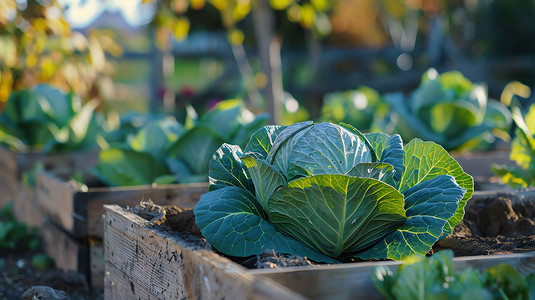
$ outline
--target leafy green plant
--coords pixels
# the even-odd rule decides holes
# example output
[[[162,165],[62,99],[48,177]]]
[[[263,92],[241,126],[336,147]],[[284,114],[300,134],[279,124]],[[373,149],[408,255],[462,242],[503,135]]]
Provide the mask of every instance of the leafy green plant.
[[[171,117],[165,118],[156,118],[145,125],[130,139],[122,144],[115,144],[99,153],[99,161],[97,167],[97,176],[105,183],[111,186],[130,186],[156,183],[161,184],[177,182],[182,183],[207,181],[208,175],[208,165],[211,154],[225,141],[244,145],[250,135],[267,123],[267,115],[254,115],[246,108],[241,100],[227,100],[218,103],[214,108],[199,118],[192,113],[184,126]]]
[[[404,139],[411,139],[415,137],[436,142],[448,150],[454,150],[487,149],[495,139],[495,135],[508,137],[508,131],[512,122],[510,113],[506,106],[495,100],[488,98],[486,87],[481,84],[474,84],[457,71],[447,72],[439,76],[435,69],[430,69],[423,76],[420,85],[408,99],[399,94],[385,95],[386,101],[390,103],[393,109],[399,116],[395,131],[400,133]]]
[[[0,116],[0,144],[3,144],[16,151],[42,151],[48,153],[90,149],[96,145],[95,140],[99,127],[94,112],[98,102],[91,101],[83,106],[81,99],[72,93],[65,94],[59,90],[46,85],[39,85],[32,89],[13,92],[4,111]]]
[[[361,86],[357,89],[340,92],[335,92],[326,94],[323,101],[320,118],[322,121],[338,123],[343,122],[366,131],[376,131],[386,127],[380,122],[386,119],[390,109],[388,105],[377,91],[371,88],[365,86]]]
[[[516,106],[512,108],[512,116],[517,127],[516,131],[516,135],[511,144],[510,160],[517,162],[518,167],[493,164],[492,169],[497,176],[500,176],[503,182],[508,184],[514,188],[535,186],[535,164],[533,163],[535,159],[535,105],[532,105],[524,118],[520,109]]]
[[[473,180],[440,145],[416,139],[404,146],[399,134],[390,136],[381,133],[365,134],[346,124],[318,123],[307,121],[288,126],[266,126],[254,133],[244,149],[236,145],[223,144],[214,154],[210,162],[210,191],[202,195],[194,210],[197,224],[206,240],[222,253],[241,257],[258,254],[270,249],[280,253],[297,254],[318,261],[329,261],[349,259],[403,259],[415,253],[425,254],[438,239],[451,232],[453,227],[461,221],[466,203],[473,193]]]
[[[375,285],[384,297],[389,300],[422,299],[533,299],[535,295],[530,294],[530,287],[534,282],[534,274],[525,277],[521,275],[510,264],[499,264],[482,271],[468,268],[460,272],[453,272],[453,252],[449,250],[442,250],[430,257],[418,256],[410,257],[404,264],[399,267],[395,276],[386,266],[377,267],[372,275],[372,279]]]
[[[36,233],[36,228],[29,229],[25,223],[18,222],[11,211],[12,207],[12,202],[8,202],[0,211],[0,250],[5,249],[13,249],[16,247],[21,247],[30,250],[34,250],[38,247],[39,243]]]

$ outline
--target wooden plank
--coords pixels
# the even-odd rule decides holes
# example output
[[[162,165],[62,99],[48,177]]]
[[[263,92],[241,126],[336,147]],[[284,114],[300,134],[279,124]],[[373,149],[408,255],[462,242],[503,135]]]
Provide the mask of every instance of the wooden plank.
[[[75,219],[83,219],[85,216],[76,214],[74,207],[74,197],[80,190],[79,186],[72,182],[66,182],[51,174],[47,173],[38,173],[35,181],[36,189],[36,197],[37,201],[42,208],[44,212],[51,221],[59,225],[68,232],[72,232],[75,223]]]
[[[65,270],[71,270],[79,272],[87,276],[89,267],[89,252],[87,247],[82,247],[78,242],[71,238],[64,232],[47,220],[45,220],[41,228],[39,228],[42,242],[45,251],[49,256],[55,260],[56,266],[57,268]]]
[[[383,299],[371,280],[371,275],[377,266],[387,266],[394,272],[403,262],[386,261],[376,262],[367,262],[274,269],[246,270],[241,266],[218,257],[211,250],[192,246],[180,238],[178,233],[173,234],[156,227],[150,227],[148,222],[115,206],[107,206],[105,234],[107,240],[105,244],[106,263],[120,270],[118,282],[123,281],[120,285],[122,290],[128,290],[124,282],[133,282],[141,284],[153,297],[165,299],[171,295],[154,293],[150,288],[155,280],[163,283],[164,287],[173,278],[173,289],[183,280],[184,290],[193,282],[199,285],[211,286],[211,281],[206,282],[201,274],[208,270],[217,275],[219,268],[236,273],[251,275],[259,282],[269,279],[278,283],[309,299],[354,299],[356,295],[362,295],[369,299]],[[471,257],[454,257],[454,269],[460,271],[469,267],[476,269],[484,269],[500,263],[509,263],[523,274],[533,273],[535,269],[535,253],[496,255]],[[155,265],[161,277],[148,279],[154,272]],[[204,269],[197,267],[203,264],[206,259],[213,263],[207,267],[203,265]],[[189,270],[195,270],[190,273],[186,271],[176,274],[172,270]],[[175,265],[168,266],[167,262],[172,260],[178,263],[179,267]],[[201,292],[192,293],[198,295],[203,292],[200,286]],[[135,296],[128,294],[125,298]]]
[[[34,168],[37,162],[41,162],[45,170],[52,172],[56,174],[69,177],[78,172],[84,173],[97,165],[98,159],[98,151],[94,151],[76,152],[60,154],[46,154],[38,152],[14,152],[4,147],[0,147],[0,192],[0,208],[8,202],[15,199],[21,183],[20,182],[22,174]]]
[[[156,186],[110,187],[103,187],[84,189],[76,183],[63,180],[53,174],[45,173],[37,174],[36,179],[37,200],[51,220],[63,228],[75,237],[92,237],[103,238],[103,226],[104,204],[116,204],[124,207],[129,206],[133,207],[139,204],[141,200],[150,200],[159,205],[175,205],[182,208],[193,208],[200,198],[200,196],[208,190],[208,183],[179,184]]]
[[[105,266],[104,248],[101,241],[90,240],[89,243],[90,258],[89,260],[90,264],[89,271],[89,276],[91,284],[91,288],[95,290],[102,291],[104,290]]]
[[[77,271],[85,276],[90,287],[94,290],[99,291],[103,291],[104,287],[104,254],[102,242],[94,239],[89,239],[78,241],[69,236],[68,233],[62,230],[48,220],[44,220],[43,224],[39,229],[44,249],[47,255],[54,259],[57,268],[68,271]]]
[[[165,231],[158,228],[152,228],[147,221],[115,205],[106,205],[105,230],[104,246],[106,261],[106,272],[105,297],[123,299],[141,298],[147,299],[303,299],[302,297],[268,279],[264,280],[259,280],[252,275],[246,272],[246,269],[216,254],[211,250],[195,245],[188,244],[177,237],[177,233]]]
[[[0,207],[5,206],[8,202],[13,201],[18,190],[19,183],[19,179],[16,175],[17,171],[17,163],[15,154],[5,148],[0,147],[0,191],[2,191],[0,194]]]
[[[310,299],[354,299],[355,295],[365,295],[366,299],[384,299],[371,281],[371,275],[376,267],[383,265],[395,272],[402,262],[387,261],[389,262],[371,262],[351,263],[336,265],[325,265],[309,267],[292,267],[276,269],[267,269],[249,270],[250,273],[263,278],[268,278],[280,283],[300,294]],[[484,269],[502,263],[508,263],[512,265],[523,274],[528,274],[535,271],[535,253],[521,254],[495,255],[482,256],[460,257],[454,258],[454,271],[460,271],[470,267],[476,269]]]
[[[23,184],[20,185],[15,197],[12,208],[14,216],[21,222],[25,222],[28,226],[40,228],[42,225],[44,220],[42,210],[36,198],[36,194],[34,189]]]

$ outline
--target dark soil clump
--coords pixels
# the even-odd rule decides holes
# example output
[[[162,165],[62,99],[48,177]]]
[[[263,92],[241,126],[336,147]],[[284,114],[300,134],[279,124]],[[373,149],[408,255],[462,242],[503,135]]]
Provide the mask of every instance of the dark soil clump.
[[[462,256],[519,253],[535,251],[535,190],[528,190],[516,193],[510,192],[499,193],[485,197],[477,197],[470,200],[465,208],[465,215],[462,222],[454,228],[453,233],[436,243],[433,248],[434,252],[444,248],[452,249],[456,256]]]

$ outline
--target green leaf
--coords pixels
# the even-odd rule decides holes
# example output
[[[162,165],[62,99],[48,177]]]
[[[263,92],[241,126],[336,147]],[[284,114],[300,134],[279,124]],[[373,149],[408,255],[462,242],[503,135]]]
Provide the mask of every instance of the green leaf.
[[[269,222],[262,217],[262,208],[251,193],[238,187],[226,187],[203,194],[199,202],[194,209],[195,221],[207,241],[218,250],[228,255],[242,257],[259,254],[272,249],[279,253],[304,256],[312,260],[332,263],[334,260],[305,246],[296,240],[281,233]]]
[[[262,159],[258,159],[250,155],[242,157],[243,164],[245,164],[254,184],[254,190],[257,199],[264,209],[267,209],[269,200],[271,196],[275,191],[286,183],[284,176],[275,169],[266,161]]]
[[[167,150],[184,132],[184,128],[174,119],[165,119],[161,120],[155,120],[150,122],[138,132],[130,143],[132,149],[141,152],[145,152],[151,154],[160,161],[164,160],[166,156]]]
[[[268,156],[266,160],[272,165],[278,152],[280,147],[285,143],[293,136],[299,132],[307,128],[312,125],[313,125],[313,121],[306,121],[287,126],[281,131],[276,133],[276,137],[269,152]]]
[[[233,186],[240,187],[253,193],[254,193],[255,189],[253,182],[249,177],[246,171],[246,167],[241,158],[243,154],[240,147],[235,145],[231,145],[224,143],[213,155],[209,165],[209,179],[210,185],[209,189],[210,191],[222,188],[228,186]]]
[[[403,146],[403,142],[400,136],[396,134],[394,135],[389,135],[382,133],[371,133],[369,134],[364,134],[370,143],[378,157],[378,161],[390,164],[394,167],[395,172],[393,176],[395,182],[397,183],[401,178],[402,173],[403,169],[403,159],[404,153]]]
[[[201,117],[197,125],[201,125],[204,127],[208,128],[217,133],[226,141],[231,141],[240,126],[241,126],[245,123],[239,119],[243,119],[242,114],[249,114],[249,119],[254,120],[254,115],[250,112],[246,110],[243,101],[239,99],[233,99],[231,100],[226,100],[218,102],[213,108],[202,116]]]
[[[99,178],[111,186],[131,186],[148,184],[152,184],[157,177],[168,173],[167,168],[161,163],[157,161],[149,154],[126,149],[112,148],[113,149],[104,150],[99,153],[99,159],[97,167]]]
[[[326,174],[302,178],[293,181],[273,194],[268,203],[268,212],[269,220],[280,230],[309,246],[331,257],[345,257],[356,253],[371,246],[386,235],[395,230],[405,222],[405,217],[403,196],[392,187],[375,179],[354,177],[343,175]]]
[[[429,118],[430,116],[429,124],[432,130],[437,133],[449,137],[454,137],[460,134],[465,130],[471,127],[481,124],[482,120],[483,119],[478,117],[482,114],[475,105],[467,101],[461,101],[457,102],[446,102],[438,103],[429,108]]]
[[[287,126],[269,125],[261,128],[254,133],[250,138],[245,149],[244,148],[244,153],[253,152],[258,153],[262,159],[267,159],[269,153],[279,133],[283,131]]]
[[[58,89],[50,87],[49,85],[38,85],[32,90],[40,95],[39,102],[43,110],[56,125],[61,128],[67,126],[70,120],[75,114],[73,107],[74,101],[81,105],[81,100],[77,96],[70,94],[66,94]]]
[[[171,146],[168,153],[169,157],[177,159],[184,163],[191,172],[196,175],[205,175],[207,181],[208,179],[209,162],[213,154],[224,141],[220,136],[208,128],[200,127],[195,127],[188,131]]]
[[[511,166],[493,164],[491,168],[494,173],[501,178],[504,183],[509,185],[514,188],[525,188],[529,186],[531,181],[529,175],[523,170],[519,168]]]
[[[464,214],[464,206],[473,193],[473,180],[471,176],[465,173],[458,163],[452,158],[444,148],[432,142],[425,142],[415,138],[404,147],[405,153],[403,160],[404,167],[401,180],[398,184],[398,190],[403,193],[410,188],[415,186],[422,182],[432,179],[440,175],[450,175],[454,177],[456,182],[461,188],[466,189],[464,196],[460,202],[457,210],[453,216],[449,219],[444,229],[445,234],[451,233],[453,227],[460,222]]]
[[[166,185],[174,183],[178,180],[177,179],[176,175],[167,174],[156,177],[153,181],[153,184],[160,185]]]
[[[356,257],[363,259],[384,259],[403,260],[414,254],[425,255],[445,231],[445,226],[450,218],[455,214],[459,203],[465,194],[465,190],[459,187],[452,176],[445,175],[441,175],[429,180],[421,182],[407,190],[403,193],[405,198],[405,205],[407,220],[403,226],[388,235],[381,241],[369,249],[356,255]]]
[[[251,136],[254,133],[258,130],[267,125],[269,118],[269,114],[260,114],[255,116],[253,121],[248,122],[243,120],[243,125],[239,126],[236,132],[232,138],[232,143],[240,146],[245,147]]]
[[[388,184],[392,186],[395,186],[394,178],[393,177],[394,173],[394,169],[392,165],[385,163],[361,163],[357,165],[347,173],[345,175],[363,178],[373,178]]]
[[[297,133],[286,143],[281,146],[275,158],[274,166],[282,172],[288,180],[303,176],[326,174],[345,174],[353,168],[356,164],[363,163],[372,162],[372,153],[363,140],[353,133],[342,126],[330,123],[320,123],[309,127]]]
[[[506,106],[500,102],[492,99],[489,99],[487,106],[485,117],[483,122],[492,128],[507,130],[507,132],[510,127],[512,122],[512,118],[510,110]]]
[[[447,277],[451,277],[452,273],[452,261],[453,253],[450,251],[441,251],[429,258],[424,257],[418,258],[412,258],[412,261],[407,264],[402,265],[398,270],[398,274],[395,282],[392,287],[392,294],[398,299],[432,299],[437,297],[436,293],[443,289],[443,282],[445,282]],[[447,270],[445,275],[444,270]]]

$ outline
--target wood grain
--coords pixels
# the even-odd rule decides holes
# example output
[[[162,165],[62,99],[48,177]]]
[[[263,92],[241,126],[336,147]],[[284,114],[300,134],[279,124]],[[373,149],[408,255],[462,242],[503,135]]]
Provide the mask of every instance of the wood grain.
[[[150,299],[303,299],[302,297],[268,279],[260,280],[247,272],[246,269],[216,254],[211,250],[187,243],[177,237],[176,233],[165,231],[159,228],[152,228],[146,220],[134,215],[115,205],[106,205],[105,230],[105,238],[104,242],[106,262],[105,297],[111,299],[132,299],[137,298]]]
[[[115,204],[124,207],[138,205],[141,200],[151,199],[156,205],[175,205],[182,208],[193,208],[199,200],[201,195],[208,190],[208,183],[180,184],[153,186],[148,185],[128,187],[103,187],[84,189],[78,184],[72,181],[66,181],[52,174],[46,172],[36,175],[36,194],[37,200],[50,219],[75,237],[90,237],[103,238],[103,226],[104,204]]]
[[[129,284],[135,286],[139,285],[145,288],[151,299],[164,299],[185,297],[189,299],[200,296],[201,299],[214,299],[221,295],[209,293],[214,286],[213,280],[205,280],[203,274],[210,274],[216,278],[222,273],[239,274],[249,281],[260,282],[275,281],[307,299],[354,299],[360,297],[367,299],[383,299],[371,280],[371,275],[377,266],[388,266],[394,273],[402,262],[386,261],[353,263],[273,269],[248,270],[217,255],[208,249],[194,248],[177,235],[149,225],[147,221],[116,206],[107,206],[105,234],[106,238],[105,247],[106,265],[112,268],[106,279],[106,295],[115,296],[121,291],[127,294],[122,294],[120,298],[136,297],[128,289]],[[535,273],[535,252],[524,254],[513,254],[454,258],[454,269],[459,271],[469,267],[476,269],[484,269],[500,263],[509,263],[523,274]],[[226,290],[223,286],[216,285],[218,290]],[[235,293],[234,289],[227,289],[228,293]],[[172,286],[171,291],[164,288]],[[227,279],[220,278],[219,283]],[[244,291],[249,291],[240,285]]]

